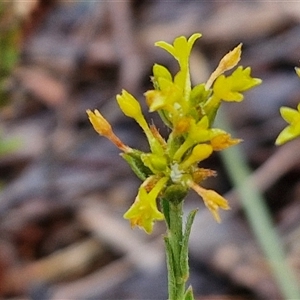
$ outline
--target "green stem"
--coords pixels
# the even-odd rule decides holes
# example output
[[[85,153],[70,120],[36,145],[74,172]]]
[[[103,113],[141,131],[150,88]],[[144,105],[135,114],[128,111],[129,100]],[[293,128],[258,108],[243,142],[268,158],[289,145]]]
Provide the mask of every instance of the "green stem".
[[[196,211],[191,212],[189,216],[185,231],[183,231],[183,201],[179,203],[173,203],[163,199],[163,207],[167,225],[167,233],[165,237],[166,254],[167,258],[168,283],[169,300],[182,300],[186,299],[186,283],[189,277],[188,258],[188,249],[187,245],[192,223],[195,215]],[[190,299],[193,299],[191,289],[189,292]]]
[[[169,227],[167,231],[167,235],[165,239],[169,245],[166,249],[168,258],[168,263],[173,264],[168,266],[169,294],[169,300],[182,300],[184,295],[185,287],[185,282],[182,277],[182,273],[180,261],[182,242],[183,237],[182,222],[182,202],[178,204],[174,204],[169,201]]]

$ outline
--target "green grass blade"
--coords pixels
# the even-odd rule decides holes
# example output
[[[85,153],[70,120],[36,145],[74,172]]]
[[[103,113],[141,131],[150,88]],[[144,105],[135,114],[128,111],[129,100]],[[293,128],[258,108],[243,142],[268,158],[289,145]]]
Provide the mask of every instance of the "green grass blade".
[[[238,145],[221,152],[221,157],[228,174],[232,181],[240,196],[240,199],[249,223],[269,262],[272,269],[273,275],[277,282],[279,288],[282,294],[285,299],[300,299],[300,291],[295,277],[291,269],[286,262],[286,255],[285,255],[282,243],[274,227],[273,221],[264,199],[260,192],[250,182],[245,180],[249,177],[251,172],[247,164],[244,156],[241,147]],[[215,126],[225,130],[235,136],[226,119],[222,111],[220,109]]]

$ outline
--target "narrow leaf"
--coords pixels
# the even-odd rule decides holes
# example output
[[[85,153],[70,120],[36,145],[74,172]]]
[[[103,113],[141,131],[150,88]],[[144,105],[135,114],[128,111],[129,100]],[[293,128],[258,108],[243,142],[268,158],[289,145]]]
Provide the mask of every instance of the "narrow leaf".
[[[182,267],[183,273],[184,274],[188,275],[189,270],[188,261],[188,249],[189,239],[193,222],[195,217],[198,210],[199,209],[195,209],[190,212],[187,218],[187,220],[183,237],[182,247],[181,252],[180,259],[180,263]]]
[[[184,297],[184,300],[195,300],[194,297],[193,293],[192,286],[188,286],[190,287],[186,290]]]
[[[165,219],[168,229],[170,229],[170,205],[169,201],[168,201],[165,199],[161,199],[161,208],[164,215]]]

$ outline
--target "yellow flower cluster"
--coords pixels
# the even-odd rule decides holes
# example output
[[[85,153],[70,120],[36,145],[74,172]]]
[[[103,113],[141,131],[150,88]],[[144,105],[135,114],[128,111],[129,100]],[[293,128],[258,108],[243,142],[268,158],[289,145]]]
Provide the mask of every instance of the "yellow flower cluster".
[[[189,65],[189,59],[192,47],[201,34],[195,33],[188,39],[182,36],[175,39],[173,45],[160,41],[155,44],[170,53],[179,63],[179,72],[173,77],[167,68],[158,64],[154,64],[152,81],[155,89],[147,91],[144,95],[150,112],[158,112],[164,122],[169,128],[170,132],[167,138],[162,137],[155,125],[149,126],[143,115],[140,104],[134,96],[124,90],[117,97],[117,101],[124,114],[137,122],[144,132],[149,143],[150,151],[146,153],[126,146],[115,136],[109,124],[98,111],[87,111],[90,120],[95,130],[112,141],[123,152],[122,157],[128,162],[132,169],[143,182],[140,187],[136,199],[124,216],[129,219],[132,227],[137,226],[142,228],[148,233],[152,233],[154,221],[165,218],[157,206],[157,198],[162,197],[170,202],[178,198],[179,191],[185,193],[191,188],[199,194],[215,219],[220,223],[219,209],[230,209],[227,201],[215,191],[205,189],[199,185],[203,179],[216,174],[212,170],[200,168],[199,163],[211,156],[214,151],[220,151],[240,142],[240,139],[234,139],[224,130],[212,127],[218,109],[222,101],[233,101],[238,102],[243,100],[243,92],[259,84],[261,80],[250,76],[250,68],[239,67],[228,76],[224,76],[225,72],[235,67],[240,60],[241,50],[241,44],[222,58],[219,65],[206,82],[192,87],[190,78]]]

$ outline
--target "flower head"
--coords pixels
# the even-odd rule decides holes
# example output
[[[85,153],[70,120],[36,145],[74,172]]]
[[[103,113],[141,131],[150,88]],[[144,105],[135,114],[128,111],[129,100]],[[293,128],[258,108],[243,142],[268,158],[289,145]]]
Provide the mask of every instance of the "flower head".
[[[241,44],[225,55],[206,83],[201,83],[193,87],[190,79],[189,60],[192,48],[196,40],[200,38],[201,34],[197,33],[188,38],[181,36],[176,38],[172,44],[160,40],[155,45],[165,50],[175,58],[179,66],[178,72],[173,75],[165,66],[158,64],[153,65],[153,89],[143,93],[150,112],[157,112],[169,129],[169,134],[161,135],[159,131],[154,124],[148,125],[138,100],[128,92],[124,90],[116,97],[120,108],[126,116],[134,119],[144,131],[149,144],[149,151],[142,151],[130,148],[122,143],[114,134],[109,124],[97,110],[93,113],[88,110],[89,119],[98,133],[108,138],[124,152],[122,156],[128,163],[137,176],[143,181],[133,204],[123,216],[130,221],[132,227],[139,226],[148,233],[152,232],[154,221],[163,220],[164,216],[157,206],[157,198],[163,197],[164,201],[175,203],[181,202],[189,189],[195,190],[202,198],[205,204],[218,222],[220,221],[218,209],[230,209],[227,201],[215,191],[202,188],[199,184],[208,177],[217,175],[215,171],[208,169],[201,168],[201,163],[212,155],[214,151],[221,151],[240,142],[239,138],[234,140],[225,130],[213,127],[215,117],[220,106],[224,101],[239,102],[243,100],[243,92],[261,83],[260,79],[251,77],[251,68],[239,66],[229,74],[224,74],[237,66],[241,56]]]

